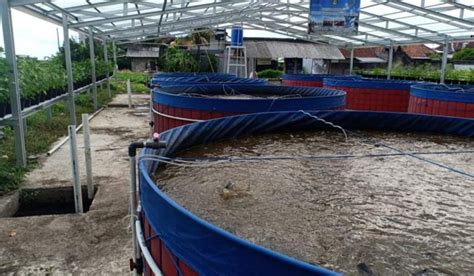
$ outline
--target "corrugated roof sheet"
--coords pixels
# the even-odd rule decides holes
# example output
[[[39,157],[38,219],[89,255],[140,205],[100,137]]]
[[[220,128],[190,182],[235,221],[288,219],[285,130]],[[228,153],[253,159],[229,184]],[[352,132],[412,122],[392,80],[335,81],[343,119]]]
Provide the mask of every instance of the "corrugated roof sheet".
[[[337,47],[326,45],[320,45],[312,43],[291,42],[283,41],[245,41],[244,44],[246,47],[248,57],[253,58],[269,58],[273,59],[282,58],[306,58],[325,59],[340,60],[345,59],[344,57]]]
[[[159,56],[159,48],[148,48],[138,49],[128,48],[127,50],[126,57],[139,58],[158,58]]]

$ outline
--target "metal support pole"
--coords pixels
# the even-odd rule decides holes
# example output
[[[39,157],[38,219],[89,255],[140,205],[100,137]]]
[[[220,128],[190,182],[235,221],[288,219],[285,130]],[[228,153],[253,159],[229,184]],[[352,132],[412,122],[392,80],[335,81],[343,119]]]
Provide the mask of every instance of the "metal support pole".
[[[95,112],[98,108],[97,92],[96,73],[95,57],[94,40],[93,36],[92,27],[89,27],[88,32],[89,30],[89,46],[90,50],[91,70],[92,84],[93,96],[93,100],[94,110]]]
[[[90,138],[89,119],[89,115],[87,114],[82,114],[83,133],[84,139],[84,149],[85,157],[86,175],[86,179],[88,195],[88,200],[92,200],[94,196],[94,189],[92,171],[92,164],[91,151]]]
[[[351,75],[353,74],[353,70],[354,56],[354,49],[352,45],[351,46],[350,59],[350,63],[349,74]]]
[[[109,75],[109,71],[108,68],[106,72],[107,84],[107,89],[109,98],[111,97],[110,82]],[[107,42],[104,38],[104,60],[108,66],[108,55],[107,46]]]
[[[127,79],[126,85],[127,89],[128,101],[128,107],[131,108],[132,108],[132,97],[131,84],[129,79]]]
[[[74,195],[75,209],[76,213],[83,213],[82,191],[80,183],[79,174],[79,169],[77,149],[77,145],[76,134],[75,129],[76,129],[75,125],[69,125],[68,130],[70,145],[70,149],[71,163],[72,173],[73,189]]]
[[[449,46],[449,39],[447,35],[445,38],[445,43],[444,43],[442,59],[440,77],[440,83],[443,84],[445,83],[445,79],[447,63]]]
[[[393,43],[392,41],[389,50],[388,62],[387,75],[387,79],[389,80],[391,79],[391,75],[393,66]]]
[[[27,165],[24,128],[23,123],[23,119],[21,111],[20,91],[18,71],[16,59],[15,46],[12,25],[11,10],[8,3],[8,0],[0,0],[0,10],[6,58],[9,68],[7,76],[9,85],[11,110],[12,110],[12,121],[14,130],[16,162],[18,166],[24,167]]]
[[[68,16],[63,13],[62,16],[63,31],[64,35],[63,34],[64,39],[63,44],[65,51],[65,59],[67,75],[67,83],[69,108],[70,118],[70,125],[76,125],[76,115],[75,108],[73,80],[71,55],[69,38],[68,21]]]
[[[114,70],[114,76],[116,76],[118,68],[117,62],[116,47],[115,41],[112,41],[113,50],[113,54]]]

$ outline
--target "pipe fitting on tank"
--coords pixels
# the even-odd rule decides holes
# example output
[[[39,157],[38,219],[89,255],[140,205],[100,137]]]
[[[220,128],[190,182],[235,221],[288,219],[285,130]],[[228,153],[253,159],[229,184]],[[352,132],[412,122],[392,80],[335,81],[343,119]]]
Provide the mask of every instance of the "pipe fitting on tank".
[[[129,265],[130,271],[136,271],[136,274],[140,274],[139,275],[143,274],[143,260],[142,258],[138,258],[135,262],[132,257],[131,259],[130,257],[129,261]]]
[[[138,142],[134,142],[129,145],[128,150],[129,157],[135,157],[136,155],[137,149],[141,148],[145,148],[158,149],[165,148],[167,144],[166,141],[155,141],[151,142],[143,141],[136,141]]]

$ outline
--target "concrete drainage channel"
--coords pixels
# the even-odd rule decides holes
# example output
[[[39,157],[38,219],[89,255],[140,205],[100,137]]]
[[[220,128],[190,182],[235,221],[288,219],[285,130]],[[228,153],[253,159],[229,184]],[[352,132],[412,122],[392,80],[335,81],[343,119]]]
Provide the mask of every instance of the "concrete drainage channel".
[[[72,187],[52,187],[50,188],[22,189],[5,195],[0,198],[0,217],[25,217],[30,216],[53,215],[75,213],[75,206]],[[92,203],[94,198],[90,199],[86,196],[83,196],[83,203],[84,213],[88,211]],[[87,187],[82,185],[82,194],[87,196]],[[94,190],[94,195],[96,194],[98,187],[96,186]]]

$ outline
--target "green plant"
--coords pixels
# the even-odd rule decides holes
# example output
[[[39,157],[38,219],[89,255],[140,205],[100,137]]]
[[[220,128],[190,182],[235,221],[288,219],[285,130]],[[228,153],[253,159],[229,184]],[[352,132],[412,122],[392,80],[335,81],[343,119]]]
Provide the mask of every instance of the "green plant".
[[[260,78],[280,78],[283,73],[283,71],[275,70],[271,69],[268,69],[261,71],[257,73],[257,76]]]
[[[98,76],[102,76],[106,75],[107,72],[111,73],[113,70],[113,65],[111,61],[106,62],[103,60],[97,60],[96,63],[96,75]],[[90,61],[89,62],[90,64]]]
[[[459,61],[468,60],[474,60],[474,48],[466,48],[464,49],[463,49],[454,53],[453,56],[453,60]]]
[[[21,93],[22,98],[29,99],[34,99],[38,93],[46,93],[48,88],[48,84],[47,79],[44,79],[46,72],[42,65],[44,63],[35,58],[27,57],[18,57],[17,61],[18,63],[18,68],[20,72],[19,77]]]
[[[430,59],[435,61],[437,60],[441,60],[441,55],[439,53],[435,52],[434,52],[429,55]]]
[[[73,62],[72,67],[73,78],[74,82],[77,82],[86,80],[90,78],[91,78],[91,62],[88,60],[85,60],[81,61]]]
[[[0,103],[4,103],[8,102],[8,87],[9,89],[8,80],[8,65],[6,59],[4,58],[0,55],[0,99]],[[3,48],[0,47],[0,54],[3,52]]]
[[[433,68],[431,64],[425,64],[414,67],[411,67],[400,65],[395,66],[392,70],[391,74],[393,77],[410,78],[422,80],[435,80],[439,79],[441,74],[440,69]],[[451,64],[446,71],[446,80],[457,81],[474,81],[474,69],[464,70],[455,70]],[[359,69],[355,70],[355,73],[368,75],[379,76],[386,76],[387,72],[385,68],[376,68],[369,70],[363,70]]]
[[[133,83],[141,83],[145,84],[148,82],[148,78],[147,74],[140,72],[135,72],[127,70],[120,70],[122,71],[118,71],[116,76],[114,77],[118,80],[123,81],[129,80]]]
[[[197,62],[193,56],[188,52],[174,47],[169,47],[161,60],[161,67],[163,71],[168,72],[196,72],[198,68]]]

